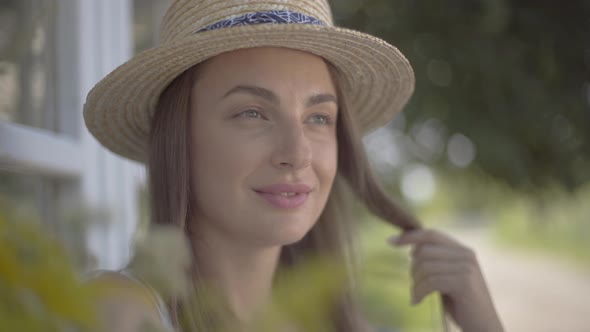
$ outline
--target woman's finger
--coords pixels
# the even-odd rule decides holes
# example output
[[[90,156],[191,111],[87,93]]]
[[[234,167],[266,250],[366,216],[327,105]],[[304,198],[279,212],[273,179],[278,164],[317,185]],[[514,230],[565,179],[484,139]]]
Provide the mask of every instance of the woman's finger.
[[[406,232],[405,232],[400,235],[394,240],[390,241],[395,245],[400,246],[410,244],[419,244],[428,243],[445,245],[451,245],[456,246],[463,247],[463,245],[454,239],[447,235],[437,230],[431,229],[418,229]]]
[[[412,279],[416,285],[430,276],[448,274],[461,274],[459,273],[467,274],[471,273],[472,265],[465,261],[433,260],[427,260],[423,261],[417,261],[412,263],[411,270]]]
[[[476,261],[475,253],[468,248],[445,245],[436,244],[428,243],[425,243],[414,246],[411,252],[411,256],[413,260],[418,260],[441,259],[446,260],[459,259],[463,259],[471,261]]]
[[[495,310],[475,253],[471,248],[465,246],[449,236],[435,230],[423,229],[404,233],[395,239],[390,239],[389,242],[397,246],[412,245],[411,257],[412,261],[412,303],[417,304],[432,292],[440,292],[444,297],[445,310],[464,331],[481,331],[485,330],[502,331],[502,325]]]
[[[452,296],[459,291],[464,279],[462,273],[449,273],[445,274],[441,274],[429,275],[413,285],[412,288],[412,303],[416,304],[422,301],[422,299],[431,293],[437,291],[446,295]]]

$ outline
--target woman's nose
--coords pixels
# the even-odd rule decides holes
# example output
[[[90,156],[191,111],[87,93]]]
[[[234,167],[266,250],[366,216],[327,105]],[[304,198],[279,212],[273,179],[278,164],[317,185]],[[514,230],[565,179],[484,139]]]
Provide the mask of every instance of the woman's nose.
[[[309,140],[302,125],[294,125],[284,129],[278,130],[272,157],[272,162],[275,167],[282,169],[288,169],[295,170],[305,168],[311,164],[312,155],[312,151]]]

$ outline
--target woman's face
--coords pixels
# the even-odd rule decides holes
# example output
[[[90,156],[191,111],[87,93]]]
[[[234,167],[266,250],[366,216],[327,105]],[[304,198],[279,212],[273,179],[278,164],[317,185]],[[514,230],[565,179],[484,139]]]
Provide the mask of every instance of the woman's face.
[[[197,208],[196,226],[200,235],[227,239],[244,244],[260,246],[283,245],[298,241],[311,229],[325,206],[337,169],[336,119],[338,111],[335,87],[323,58],[308,53],[281,48],[255,48],[231,52],[216,56],[201,65],[197,80],[192,90],[191,115],[191,147],[193,182]]]

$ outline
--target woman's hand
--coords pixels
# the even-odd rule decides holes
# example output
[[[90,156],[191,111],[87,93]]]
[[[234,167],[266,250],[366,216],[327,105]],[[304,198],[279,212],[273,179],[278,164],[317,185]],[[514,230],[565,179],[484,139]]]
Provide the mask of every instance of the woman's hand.
[[[439,231],[419,229],[404,233],[397,238],[393,238],[389,241],[396,246],[413,245],[411,274],[413,281],[412,294],[413,304],[417,304],[430,293],[437,291],[442,294],[445,311],[449,314],[458,326],[465,332],[504,331],[495,309],[474,251]]]

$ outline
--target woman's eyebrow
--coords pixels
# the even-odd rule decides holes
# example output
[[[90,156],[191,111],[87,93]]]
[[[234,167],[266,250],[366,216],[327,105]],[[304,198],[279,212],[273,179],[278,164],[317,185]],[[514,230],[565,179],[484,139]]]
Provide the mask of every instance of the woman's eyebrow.
[[[312,96],[308,99],[306,103],[306,107],[310,107],[319,104],[328,102],[332,102],[336,104],[338,104],[338,102],[337,97],[332,94],[324,93],[320,94],[316,94]]]
[[[274,104],[280,105],[280,100],[278,96],[272,91],[268,89],[262,87],[249,85],[238,85],[229,90],[222,98],[223,99],[233,94],[240,93],[244,93],[256,96],[264,99]],[[306,107],[310,107],[319,104],[329,102],[333,102],[337,104],[337,97],[332,94],[326,93],[321,93],[310,96],[306,103]]]
[[[270,102],[275,104],[279,104],[279,98],[275,93],[270,90],[261,87],[248,85],[238,85],[228,91],[222,98],[223,99],[227,97],[232,94],[239,93],[244,93],[253,95],[264,99]]]

